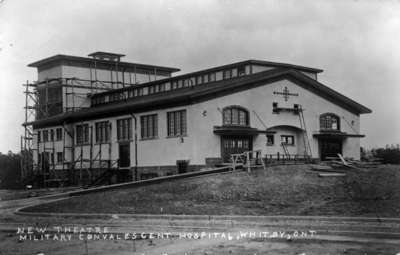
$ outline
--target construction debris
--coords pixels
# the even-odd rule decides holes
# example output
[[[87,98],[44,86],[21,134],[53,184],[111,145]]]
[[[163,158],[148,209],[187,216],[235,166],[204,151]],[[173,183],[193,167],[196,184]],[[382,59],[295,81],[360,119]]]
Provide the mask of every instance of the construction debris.
[[[380,164],[376,162],[364,162],[358,161],[351,159],[345,159],[341,154],[337,154],[339,158],[333,157],[328,157],[325,159],[329,160],[324,162],[329,165],[331,167],[337,169],[352,169],[360,171],[368,171],[368,170],[364,168],[371,168],[378,167],[376,166]]]
[[[337,177],[346,176],[346,174],[345,173],[341,171],[339,173],[338,169],[335,169],[328,165],[311,165],[311,170],[313,170],[309,172],[316,173],[317,173],[319,177]]]
[[[317,165],[313,164],[315,165],[311,165],[311,169],[316,171],[331,172],[335,171],[331,166],[321,165]]]

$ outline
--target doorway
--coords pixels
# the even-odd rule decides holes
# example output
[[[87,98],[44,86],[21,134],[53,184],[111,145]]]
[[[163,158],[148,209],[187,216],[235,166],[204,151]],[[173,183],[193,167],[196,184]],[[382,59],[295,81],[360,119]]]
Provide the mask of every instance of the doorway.
[[[231,158],[231,154],[237,154],[252,150],[252,137],[250,136],[222,136],[221,139],[221,155],[224,162],[229,162]]]
[[[338,139],[330,139],[324,138],[319,140],[319,144],[320,154],[321,160],[325,160],[328,157],[338,157],[337,154],[342,154],[342,140]]]
[[[130,167],[130,144],[128,143],[122,143],[124,144],[119,144],[119,167],[126,168],[126,167]]]

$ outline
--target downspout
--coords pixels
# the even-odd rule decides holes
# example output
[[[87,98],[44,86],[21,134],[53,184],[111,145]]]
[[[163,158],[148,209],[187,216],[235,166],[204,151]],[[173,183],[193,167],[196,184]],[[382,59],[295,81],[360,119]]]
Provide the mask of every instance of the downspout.
[[[138,163],[137,154],[138,156],[137,149],[137,119],[135,115],[133,114],[131,114],[131,115],[134,120],[134,139],[135,155],[135,159],[134,174],[133,172],[132,177],[134,180],[135,182],[137,179],[137,171]]]

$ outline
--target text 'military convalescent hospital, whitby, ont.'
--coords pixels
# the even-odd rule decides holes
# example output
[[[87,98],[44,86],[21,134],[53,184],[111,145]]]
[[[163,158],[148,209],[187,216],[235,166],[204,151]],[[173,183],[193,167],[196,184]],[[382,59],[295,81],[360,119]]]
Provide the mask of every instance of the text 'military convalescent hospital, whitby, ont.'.
[[[169,67],[120,61],[125,55],[103,52],[95,52],[86,57],[58,55],[43,59],[28,65],[38,69],[38,82],[25,84],[26,102],[25,133],[21,140],[25,157],[33,159],[23,162],[23,176],[33,176],[49,186],[53,182],[63,182],[67,185],[92,182],[112,169],[114,181],[138,180],[213,167],[229,163],[231,155],[251,151],[260,151],[264,160],[290,159],[294,160],[334,158],[339,153],[348,158],[360,159],[360,139],[365,136],[360,133],[360,114],[371,113],[370,109],[337,92],[318,81],[319,69],[297,65],[256,60],[249,60],[206,69],[181,75],[173,76],[180,69]]]

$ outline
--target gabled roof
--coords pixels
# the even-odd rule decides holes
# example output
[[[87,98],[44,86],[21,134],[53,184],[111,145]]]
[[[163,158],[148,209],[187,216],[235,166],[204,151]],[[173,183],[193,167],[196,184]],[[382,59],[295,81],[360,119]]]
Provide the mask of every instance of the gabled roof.
[[[48,118],[25,124],[32,124],[36,127],[39,127],[62,124],[64,122],[73,122],[127,114],[172,107],[187,105],[227,95],[272,83],[281,80],[287,79],[310,91],[317,94],[325,99],[342,107],[355,114],[372,113],[370,109],[331,89],[319,82],[295,70],[277,68],[272,70],[266,71],[229,80],[223,80],[216,82],[154,94],[132,98],[125,101],[115,102],[81,110],[77,112],[69,112]]]
[[[27,66],[30,67],[35,67],[40,68],[44,66],[51,65],[55,65],[59,64],[63,61],[67,61],[72,64],[81,64],[90,65],[96,60],[96,63],[110,66],[115,66],[116,61],[110,61],[97,59],[95,60],[93,58],[82,57],[66,55],[59,54],[32,63]],[[152,70],[156,69],[160,71],[164,71],[170,73],[180,71],[180,69],[171,67],[160,66],[145,64],[126,62],[121,61],[117,63],[119,67],[126,67],[146,69]],[[120,53],[116,55],[121,55]]]

